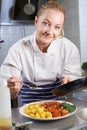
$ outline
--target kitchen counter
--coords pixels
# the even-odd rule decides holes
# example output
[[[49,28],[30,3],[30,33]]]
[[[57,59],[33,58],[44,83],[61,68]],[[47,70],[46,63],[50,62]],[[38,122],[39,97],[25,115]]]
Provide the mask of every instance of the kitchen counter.
[[[9,20],[9,22],[1,22],[1,25],[4,26],[20,26],[23,25],[21,26],[26,25],[34,25],[34,21],[32,19],[31,21],[27,20]]]
[[[12,116],[13,122],[18,123],[16,122],[22,123],[30,121],[34,121],[33,122],[30,126],[29,124],[29,130],[84,130],[80,128],[84,128],[87,127],[87,121],[81,119],[77,117],[77,112],[75,114],[70,116],[71,117],[68,117],[66,118],[53,121],[41,121],[31,120],[22,116],[19,112],[19,108],[16,108],[12,109]],[[73,97],[70,97],[65,100],[73,103],[76,104],[77,108],[77,111],[80,109],[83,108],[87,107],[87,102],[79,100]]]

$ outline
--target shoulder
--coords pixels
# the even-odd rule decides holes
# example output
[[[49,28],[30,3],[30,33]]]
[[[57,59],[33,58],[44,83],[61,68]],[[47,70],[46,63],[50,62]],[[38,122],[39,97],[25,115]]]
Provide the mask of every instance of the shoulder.
[[[61,38],[57,38],[56,40],[56,43],[60,44],[61,47],[69,49],[71,48],[72,49],[78,49],[76,45],[74,45],[76,44],[72,42],[72,41],[65,37]]]
[[[26,48],[26,46],[28,46],[33,42],[35,35],[36,34],[31,34],[33,35],[30,35],[19,40],[10,47],[10,50],[20,50],[18,49]]]

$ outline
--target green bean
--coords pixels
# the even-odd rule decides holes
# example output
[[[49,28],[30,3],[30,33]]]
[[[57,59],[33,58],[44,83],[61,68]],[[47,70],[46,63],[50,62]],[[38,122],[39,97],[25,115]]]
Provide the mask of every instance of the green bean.
[[[61,104],[61,105],[65,108],[70,112],[71,112],[75,111],[76,107],[75,105],[72,105],[68,103],[64,102]]]

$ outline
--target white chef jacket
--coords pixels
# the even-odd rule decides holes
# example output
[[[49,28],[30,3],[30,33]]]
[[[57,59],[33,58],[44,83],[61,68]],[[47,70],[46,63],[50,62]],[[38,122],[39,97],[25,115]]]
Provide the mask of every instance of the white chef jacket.
[[[5,74],[9,77],[10,76],[17,76],[21,78],[21,74],[22,76],[23,81],[27,82],[31,82],[36,84],[37,85],[41,85],[54,82],[56,78],[63,77],[69,77],[73,79],[76,79],[80,77],[81,76],[80,59],[79,52],[76,46],[69,40],[65,38],[58,38],[50,44],[50,45],[46,53],[41,52],[38,47],[35,40],[36,35],[34,32],[34,34],[23,39],[18,41],[17,43],[13,44],[13,46],[9,49],[8,54],[5,59],[1,67],[1,72]]]
[[[64,37],[65,38],[58,38],[51,43],[46,53],[43,53],[38,47],[36,43],[36,33],[34,33],[34,34],[20,40],[16,43],[10,48],[6,57],[2,65],[1,66],[1,73],[9,77],[11,76],[15,76],[19,77],[22,81],[36,84],[36,86],[38,86],[48,84],[55,82],[56,78],[65,77],[69,77],[73,79],[77,79],[77,78],[81,77],[80,58],[79,52],[78,49],[71,41]]]

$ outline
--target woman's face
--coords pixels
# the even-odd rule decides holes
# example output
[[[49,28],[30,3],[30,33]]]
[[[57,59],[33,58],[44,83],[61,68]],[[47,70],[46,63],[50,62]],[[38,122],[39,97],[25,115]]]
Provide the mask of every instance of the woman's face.
[[[43,14],[38,17],[36,15],[35,20],[35,24],[37,31],[37,35],[36,37],[37,43],[44,44],[48,44],[48,45],[60,35],[62,27],[63,27],[64,19],[64,14],[62,12],[52,9],[46,9],[43,13]]]

